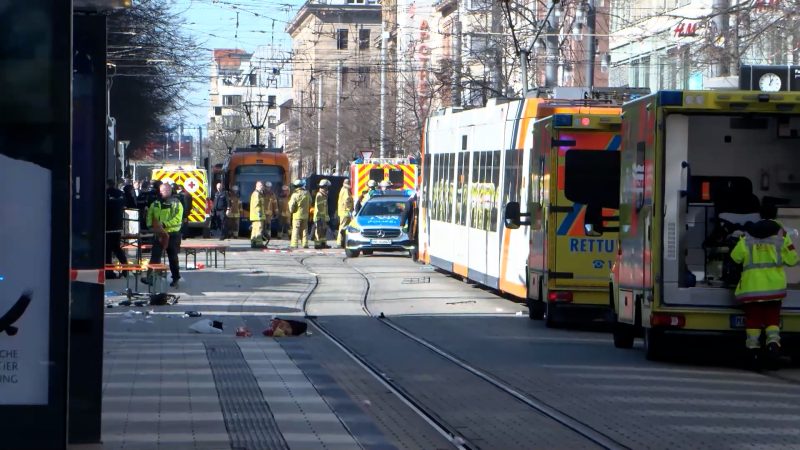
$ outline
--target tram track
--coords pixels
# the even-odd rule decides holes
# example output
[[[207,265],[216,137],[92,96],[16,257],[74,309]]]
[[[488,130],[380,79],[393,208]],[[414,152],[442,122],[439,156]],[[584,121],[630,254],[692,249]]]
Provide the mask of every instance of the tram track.
[[[592,444],[604,449],[624,449],[628,447],[575,418],[518,389],[489,373],[467,362],[420,336],[405,329],[380,313],[376,315],[370,309],[369,301],[372,284],[368,274],[348,262],[344,257],[341,262],[360,276],[364,284],[361,296],[361,308],[366,316],[374,318],[393,332],[461,370],[480,380],[492,389],[512,398],[520,404],[546,419],[552,421]],[[395,395],[413,411],[428,423],[457,448],[468,449],[476,449],[483,448],[479,443],[472,442],[438,414],[432,410],[410,392],[376,366],[328,328],[316,317],[307,314],[308,306],[319,283],[319,276],[307,262],[312,256],[298,259],[315,276],[312,288],[308,290],[302,303],[304,313],[315,328]]]

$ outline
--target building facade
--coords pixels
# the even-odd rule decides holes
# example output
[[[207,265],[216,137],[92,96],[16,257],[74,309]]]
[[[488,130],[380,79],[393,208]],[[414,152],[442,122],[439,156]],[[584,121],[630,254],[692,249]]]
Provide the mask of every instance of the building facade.
[[[290,157],[297,168],[296,175],[304,176],[314,172],[325,173],[342,172],[362,149],[377,151],[381,144],[380,120],[381,80],[381,6],[370,0],[341,0],[324,3],[306,2],[286,27],[292,39],[293,72],[291,113],[285,131]]]
[[[278,106],[291,97],[291,76],[284,58],[267,48],[260,48],[253,52],[249,52],[239,49],[213,49],[209,94],[210,100],[208,116],[209,143],[218,154],[217,161],[230,148],[259,144],[269,147],[279,147],[276,135],[279,118]],[[263,127],[256,133],[256,127]]]

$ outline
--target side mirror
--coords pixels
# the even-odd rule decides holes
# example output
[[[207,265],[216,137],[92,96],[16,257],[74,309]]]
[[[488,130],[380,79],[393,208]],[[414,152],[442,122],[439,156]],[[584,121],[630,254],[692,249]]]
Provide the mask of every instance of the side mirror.
[[[511,229],[519,229],[521,225],[520,202],[510,202],[505,205],[504,210],[504,227]]]

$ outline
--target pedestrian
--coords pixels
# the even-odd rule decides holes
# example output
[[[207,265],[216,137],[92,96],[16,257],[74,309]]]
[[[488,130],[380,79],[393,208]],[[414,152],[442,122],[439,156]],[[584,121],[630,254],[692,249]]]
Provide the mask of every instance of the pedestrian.
[[[219,236],[219,240],[224,240],[228,235],[228,223],[226,217],[230,206],[229,197],[227,191],[219,181],[216,185],[216,191],[214,197],[214,212],[217,224],[218,224],[220,232]]]
[[[136,180],[137,181],[134,181],[132,185],[133,189],[133,194],[134,198],[138,198],[142,191],[141,189],[141,185],[140,181]]]
[[[124,208],[129,208],[134,209],[137,207],[136,198],[134,192],[134,187],[130,184],[126,184],[123,188],[123,196]]]
[[[123,229],[124,199],[123,192],[116,188],[113,180],[107,180],[106,199],[106,217],[105,264],[109,265],[112,264],[112,254],[115,256],[120,264],[128,264],[127,256],[121,247],[121,237]],[[106,271],[106,278],[111,279],[117,278],[115,272],[111,271]]]
[[[289,226],[291,222],[288,205],[289,199],[289,187],[283,184],[278,201],[278,207],[280,216],[279,218],[280,228],[279,232],[282,238],[286,240],[289,236]]]
[[[762,205],[760,212],[761,220],[757,223],[746,226],[746,234],[740,238],[731,255],[733,261],[743,265],[743,272],[735,292],[736,299],[742,303],[745,315],[746,340],[745,345],[748,350],[750,363],[758,367],[761,347],[760,341],[763,327],[765,332],[767,357],[773,364],[778,362],[780,355],[780,319],[782,300],[786,295],[787,282],[784,266],[795,266],[798,262],[798,254],[790,238],[780,223],[776,221],[777,209],[774,205]]]
[[[239,189],[237,185],[233,185],[229,194],[229,208],[226,214],[228,221],[228,236],[235,238],[239,236],[240,221],[242,204],[239,194]]]
[[[251,248],[255,248],[263,245],[264,236],[263,235],[265,216],[265,210],[263,190],[263,184],[261,181],[257,181],[250,198],[249,211],[249,217],[251,224]]]
[[[297,248],[300,243],[304,248],[308,248],[307,237],[308,220],[309,216],[310,197],[308,193],[305,189],[302,181],[298,179],[292,183],[295,190],[292,195],[289,201],[288,206],[292,219],[292,231],[290,244],[290,248]]]
[[[272,223],[273,219],[277,218],[279,214],[278,200],[273,190],[273,186],[271,182],[267,181],[265,184],[264,191],[265,225],[264,232],[265,239],[268,244],[272,236]]]
[[[321,249],[330,248],[327,244],[327,233],[329,216],[328,211],[328,189],[331,184],[329,180],[323,178],[319,183],[319,188],[315,198],[314,207],[315,243],[315,249]]]
[[[337,243],[341,248],[345,248],[345,235],[347,226],[349,225],[354,208],[354,204],[352,196],[350,192],[351,185],[349,180],[345,179],[342,187],[340,190],[337,205],[337,213],[339,220],[339,226],[337,236]]]
[[[166,183],[159,186],[159,199],[153,202],[148,209],[147,220],[147,225],[153,229],[155,235],[150,263],[161,264],[162,254],[165,250],[168,257],[170,270],[172,277],[171,287],[177,287],[180,279],[178,254],[180,250],[181,238],[180,230],[183,216],[183,206],[178,197],[172,195],[172,187]],[[150,282],[146,279],[141,279],[145,284]]]
[[[192,203],[192,199],[190,194],[186,191],[182,185],[178,184],[176,185],[177,195],[178,199],[180,200],[183,207],[182,221],[181,230],[181,234],[183,239],[187,239],[189,216],[191,211]]]
[[[366,201],[377,193],[377,182],[374,180],[368,180],[367,185],[368,189],[362,192],[355,206],[355,211],[358,212]]]

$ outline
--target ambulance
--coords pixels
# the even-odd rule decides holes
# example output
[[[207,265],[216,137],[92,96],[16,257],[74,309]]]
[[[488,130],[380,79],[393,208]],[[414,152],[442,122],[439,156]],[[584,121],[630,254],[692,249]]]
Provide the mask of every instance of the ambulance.
[[[358,199],[368,188],[367,183],[373,179],[378,184],[383,181],[389,181],[392,185],[392,189],[415,191],[418,183],[418,174],[416,161],[411,158],[359,158],[350,165],[350,176],[353,199]]]
[[[681,336],[701,337],[729,335],[744,347],[744,316],[733,295],[741,273],[729,256],[747,222],[758,221],[760,205],[771,204],[778,208],[778,219],[796,244],[800,225],[800,93],[770,93],[750,91],[663,91],[625,104],[623,108],[619,211],[619,239],[609,298],[615,312],[614,343],[619,348],[631,348],[637,335],[643,335],[647,359],[660,359],[669,354]],[[784,349],[797,354],[798,347],[791,344],[792,333],[800,332],[800,269],[787,267],[788,295],[784,301],[782,314]],[[612,177],[586,174],[597,185],[614,184]],[[613,199],[595,198],[594,208],[607,208],[617,205]]]
[[[207,205],[208,195],[209,189],[206,170],[202,168],[197,168],[190,166],[170,165],[166,165],[153,170],[152,175],[152,179],[170,183],[174,186],[183,186],[184,190],[191,196],[191,207],[189,213],[187,226],[191,229],[200,230],[204,237],[210,236],[210,215]]]
[[[605,198],[618,199],[620,190],[613,183],[604,189],[590,182],[587,173],[595,178],[618,171],[619,163],[621,117],[619,107],[576,107],[574,113],[558,113],[535,122],[533,132],[529,211],[530,217],[530,250],[528,258],[529,317],[539,320],[546,318],[546,326],[568,321],[605,321],[611,316],[608,298],[608,274],[613,263],[618,236],[617,211],[615,204],[605,208],[598,207],[595,200]]]

